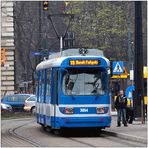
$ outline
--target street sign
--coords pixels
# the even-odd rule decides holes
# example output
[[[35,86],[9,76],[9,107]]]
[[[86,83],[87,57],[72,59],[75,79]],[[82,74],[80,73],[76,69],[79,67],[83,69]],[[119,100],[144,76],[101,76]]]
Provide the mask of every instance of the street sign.
[[[147,78],[148,74],[148,67],[146,66],[143,67],[143,72],[144,78]]]
[[[134,80],[134,70],[130,70],[130,80]]]
[[[118,74],[117,76],[117,74],[112,76],[111,78],[116,79],[124,79],[128,78],[129,75],[125,67],[123,67],[124,71],[122,74]]]
[[[132,93],[135,89],[135,86],[131,85],[132,86],[127,87],[127,90],[126,88],[125,94],[128,99],[132,99],[133,98]]]
[[[49,55],[50,55],[56,52],[42,52],[44,51],[39,52],[35,51],[36,52],[32,52],[30,53],[34,56],[36,56]]]
[[[112,74],[115,75],[122,74],[124,71],[123,66],[123,62],[121,61],[115,61],[117,62],[113,62],[112,67],[112,71],[113,69]]]

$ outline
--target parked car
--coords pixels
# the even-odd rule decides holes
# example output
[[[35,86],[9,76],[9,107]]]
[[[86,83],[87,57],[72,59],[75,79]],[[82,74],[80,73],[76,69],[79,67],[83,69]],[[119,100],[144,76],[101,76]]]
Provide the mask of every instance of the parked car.
[[[33,114],[37,113],[36,112],[36,99],[37,99],[35,95],[34,95],[30,97],[25,100],[24,105],[24,110],[27,111],[31,112]]]
[[[12,112],[12,108],[11,105],[6,104],[2,103],[1,104],[1,112]]]
[[[16,94],[12,95],[7,95],[2,98],[1,102],[5,104],[11,105],[12,106],[12,110],[15,111],[23,111],[24,109],[24,104],[25,100],[31,97],[33,95],[31,94]]]

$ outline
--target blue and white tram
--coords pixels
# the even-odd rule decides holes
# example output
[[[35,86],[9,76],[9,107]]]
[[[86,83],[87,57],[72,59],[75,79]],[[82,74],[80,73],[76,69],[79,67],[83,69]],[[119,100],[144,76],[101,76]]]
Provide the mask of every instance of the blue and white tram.
[[[37,100],[36,104],[37,108],[37,123],[38,123],[45,127],[50,127],[51,129],[72,128],[95,128],[102,129],[100,128],[110,127],[111,123],[110,104],[109,92],[108,85],[108,76],[109,60],[103,56],[103,54],[100,50],[96,49],[87,49],[83,50],[75,49],[70,49],[62,52],[49,56],[49,59],[40,63],[36,69],[38,77],[37,94]]]

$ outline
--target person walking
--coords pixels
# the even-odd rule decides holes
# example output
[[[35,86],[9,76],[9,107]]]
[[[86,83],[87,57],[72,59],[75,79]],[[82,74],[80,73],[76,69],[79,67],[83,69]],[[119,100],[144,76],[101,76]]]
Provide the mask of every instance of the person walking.
[[[123,90],[120,90],[120,93],[117,97],[115,103],[115,107],[117,110],[117,117],[118,115],[117,122],[117,127],[120,127],[121,125],[121,116],[122,118],[122,124],[123,122],[124,126],[127,126],[126,115],[127,100],[126,96],[125,95]]]

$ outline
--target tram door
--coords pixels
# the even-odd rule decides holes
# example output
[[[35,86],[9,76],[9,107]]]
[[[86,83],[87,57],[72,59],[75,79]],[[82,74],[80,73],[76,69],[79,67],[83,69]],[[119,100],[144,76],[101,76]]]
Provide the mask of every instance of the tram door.
[[[54,128],[56,128],[56,106],[58,105],[59,93],[58,94],[59,90],[58,92],[59,86],[59,82],[58,84],[59,78],[59,69],[57,68],[53,68],[52,73],[52,85],[51,83],[52,87],[51,100],[51,104],[53,104],[54,108],[53,107],[54,116],[53,121],[54,119],[53,124],[54,122]]]

